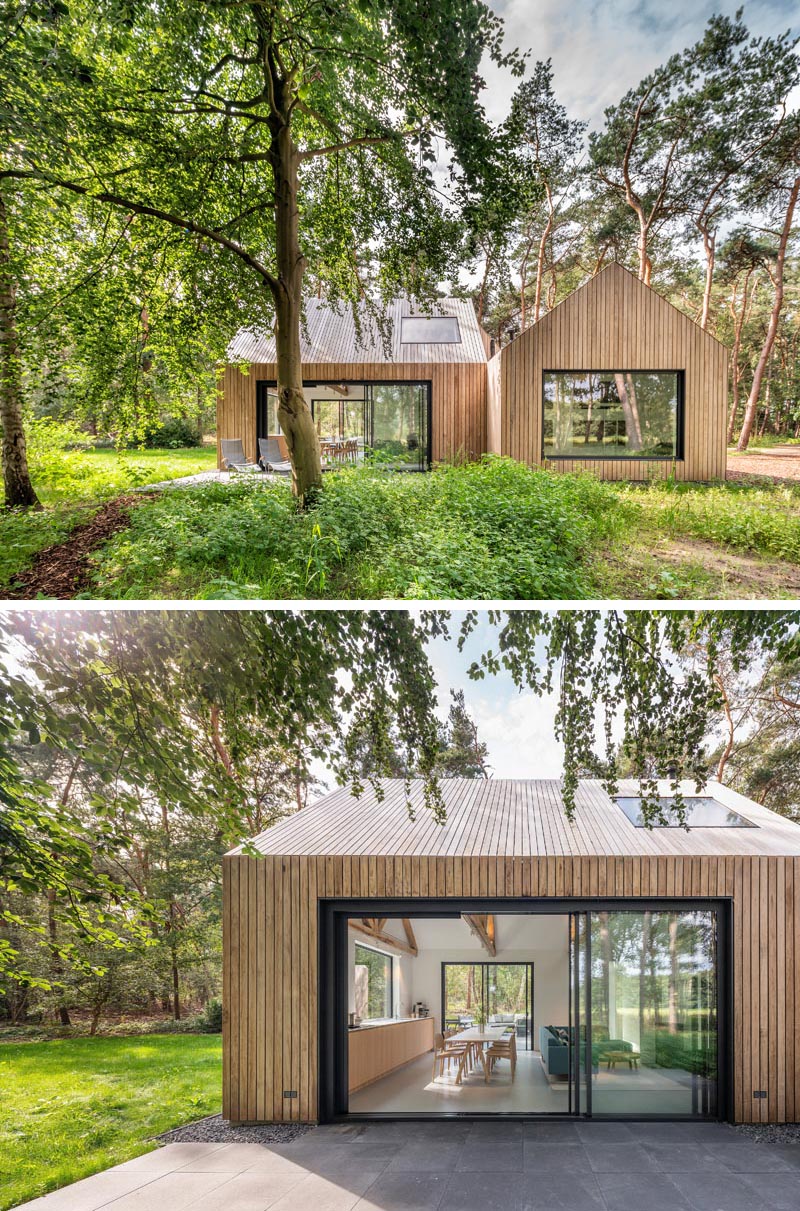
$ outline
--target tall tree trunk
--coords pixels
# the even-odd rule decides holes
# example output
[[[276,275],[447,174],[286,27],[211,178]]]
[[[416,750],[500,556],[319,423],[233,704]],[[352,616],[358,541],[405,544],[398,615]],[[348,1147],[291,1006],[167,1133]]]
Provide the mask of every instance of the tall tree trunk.
[[[638,245],[639,263],[639,278],[645,285],[651,285],[652,263],[648,253],[648,245],[649,227],[641,212],[639,214],[639,225],[640,229]]]
[[[641,423],[633,380],[631,375],[618,374],[614,376],[625,419],[629,449],[638,451],[642,450],[642,440]]]
[[[56,901],[56,891],[51,888],[47,894],[47,906],[48,938],[51,961],[51,970],[54,984],[58,986],[63,978],[64,972],[63,965],[58,947],[57,928],[57,923],[55,911]],[[65,1026],[71,1026],[71,1021],[62,990],[59,994],[59,1003],[57,1008],[60,1025]]]
[[[277,111],[270,120],[271,142],[271,160],[275,186],[277,283],[273,292],[276,311],[276,347],[278,390],[278,418],[287,443],[293,468],[293,490],[301,505],[311,504],[322,483],[321,456],[318,438],[304,393],[300,341],[302,291],[305,263],[299,240],[298,201],[298,152],[292,138],[289,115],[281,104],[283,83],[274,77],[276,87]]]
[[[177,1021],[181,1019],[181,1010],[179,990],[179,972],[177,960],[177,953],[174,938],[174,904],[170,905],[170,914],[172,919],[171,948],[171,966],[173,997],[173,1018]]]
[[[3,195],[0,191],[0,424],[2,428],[2,463],[6,508],[41,508],[29,475],[22,409],[21,369],[16,316],[16,291],[11,262],[8,218]]]
[[[790,194],[778,248],[778,254],[774,278],[775,290],[775,297],[765,340],[754,375],[753,381],[746,406],[742,428],[736,450],[743,451],[747,448],[755,421],[762,381],[777,334],[783,304],[784,290],[784,270],[787,246],[800,188],[800,175],[794,181]]]
[[[728,419],[727,438],[728,445],[732,443],[734,435],[739,403],[739,391],[741,379],[741,372],[739,361],[743,328],[748,310],[748,294],[749,284],[753,271],[748,269],[744,281],[741,308],[737,315],[735,308],[735,285],[734,295],[731,306],[734,313],[735,326],[734,331],[734,341],[731,356],[732,382],[732,398],[731,407]]]
[[[546,245],[553,225],[554,208],[550,188],[545,184],[548,206],[548,217],[540,239],[537,256],[536,277],[536,285],[534,307],[534,323],[540,319]]]
[[[703,330],[707,329],[710,315],[711,295],[715,268],[716,234],[711,232],[707,229],[701,228],[706,261],[706,270],[700,326]]]

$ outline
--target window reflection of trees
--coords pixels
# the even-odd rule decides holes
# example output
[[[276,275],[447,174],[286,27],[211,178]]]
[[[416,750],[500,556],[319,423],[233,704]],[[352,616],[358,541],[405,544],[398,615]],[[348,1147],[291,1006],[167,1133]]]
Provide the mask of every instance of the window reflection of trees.
[[[677,455],[679,376],[676,372],[652,371],[588,371],[584,372],[548,372],[544,373],[543,420],[545,453],[560,456],[655,457],[673,457]]]

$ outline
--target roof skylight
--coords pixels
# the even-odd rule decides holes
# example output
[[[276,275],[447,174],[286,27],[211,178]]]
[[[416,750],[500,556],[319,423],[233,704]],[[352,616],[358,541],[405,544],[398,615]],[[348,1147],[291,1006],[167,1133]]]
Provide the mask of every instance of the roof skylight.
[[[754,828],[758,826],[711,796],[684,796],[685,814],[684,821],[680,820],[674,806],[674,800],[667,797],[658,799],[665,823],[654,820],[652,827],[681,827],[685,824],[688,828],[725,827],[735,827]],[[630,821],[636,827],[646,827],[641,812],[641,799],[637,797],[617,797],[616,801]]]
[[[425,343],[423,344],[461,343],[461,339],[458,318],[449,316],[408,316],[401,319],[401,343],[408,344]]]

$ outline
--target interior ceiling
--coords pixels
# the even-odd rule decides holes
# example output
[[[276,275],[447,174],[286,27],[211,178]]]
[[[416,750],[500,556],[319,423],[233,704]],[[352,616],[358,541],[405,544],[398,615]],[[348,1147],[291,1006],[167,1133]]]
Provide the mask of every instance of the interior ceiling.
[[[496,949],[499,956],[505,949],[562,949],[566,942],[569,918],[565,915],[502,914],[496,912],[493,916]],[[425,918],[410,916],[418,948],[436,950],[450,948],[461,951],[474,951],[476,956],[489,960],[488,952],[480,939],[462,918]],[[403,941],[405,936],[400,919],[386,919],[382,928],[384,933]]]

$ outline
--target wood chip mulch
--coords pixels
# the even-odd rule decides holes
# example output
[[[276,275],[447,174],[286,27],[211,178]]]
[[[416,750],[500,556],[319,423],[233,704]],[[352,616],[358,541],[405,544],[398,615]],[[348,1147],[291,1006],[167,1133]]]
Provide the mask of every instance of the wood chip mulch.
[[[754,448],[752,452],[739,455],[729,454],[727,465],[727,479],[748,483],[756,483],[768,479],[776,483],[792,484],[800,481],[800,446],[764,448]]]
[[[146,499],[141,496],[126,495],[117,497],[103,505],[88,522],[78,525],[66,540],[44,549],[35,555],[30,569],[16,579],[4,595],[10,600],[27,600],[39,597],[69,600],[90,586],[91,566],[90,555],[118,532],[130,525],[130,510],[143,504]]]

